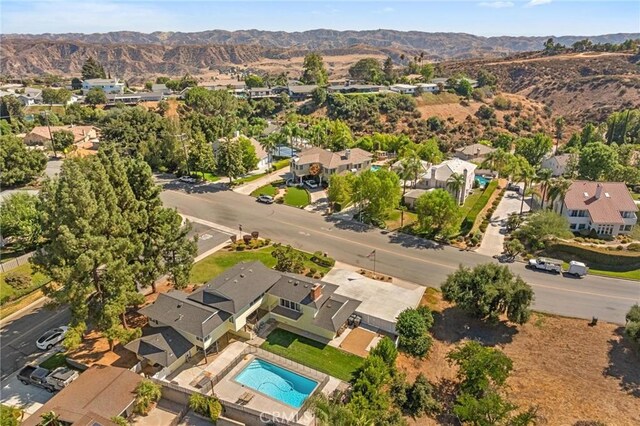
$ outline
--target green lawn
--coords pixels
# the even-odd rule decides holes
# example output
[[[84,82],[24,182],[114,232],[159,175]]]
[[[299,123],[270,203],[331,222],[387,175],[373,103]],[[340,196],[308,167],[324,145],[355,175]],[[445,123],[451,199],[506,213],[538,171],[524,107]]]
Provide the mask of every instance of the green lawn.
[[[283,159],[277,161],[272,164],[275,169],[278,170],[282,169],[290,165],[290,159]]]
[[[49,370],[52,370],[58,367],[66,366],[66,355],[63,353],[57,353],[52,356],[41,363],[40,362],[40,366]]]
[[[286,191],[284,198],[284,204],[295,207],[299,207],[302,208],[306,206],[310,203],[310,195],[304,188],[289,187]]]
[[[633,199],[638,200],[640,201],[640,193],[631,192]]]
[[[391,213],[385,222],[388,229],[392,230],[400,228],[401,220],[401,211],[396,209],[391,212]],[[404,217],[403,226],[409,225],[417,221],[417,214],[409,211],[404,211]]]
[[[460,234],[465,235],[471,231],[478,215],[482,211],[497,188],[498,184],[498,179],[493,179],[487,186],[484,191],[480,192],[480,196],[469,201],[469,196],[463,206],[463,212],[466,211],[466,213],[463,217]],[[474,194],[471,196],[475,196],[475,192]]]
[[[279,190],[271,184],[268,184],[258,188],[251,193],[251,196],[256,197],[260,195],[269,195],[273,197],[274,197],[278,194]]]
[[[274,249],[273,245],[256,250],[246,251],[218,251],[194,264],[190,277],[190,281],[194,283],[205,283],[218,275],[227,269],[243,261],[260,261],[268,267],[273,268],[277,261],[270,255]],[[330,269],[329,267],[324,267],[317,264],[311,260],[312,254],[306,252],[302,252],[305,257],[305,266],[308,268],[314,268],[319,272],[327,273]]]
[[[363,363],[364,359],[358,356],[345,352],[341,350],[289,332],[279,329],[275,329],[261,346],[261,348],[268,351],[340,379],[346,381],[350,380],[353,372]]]
[[[14,300],[39,288],[50,281],[48,277],[40,273],[33,273],[30,263],[26,263],[4,273],[0,273],[0,301],[3,303],[10,300]],[[5,276],[13,274],[19,274],[30,275],[32,278],[32,284],[28,287],[24,289],[15,289],[5,282]]]
[[[220,178],[214,174],[209,172],[205,172],[204,175],[204,180],[210,182],[215,182],[219,180]],[[203,173],[198,171],[199,172],[195,172],[195,175],[199,177],[197,178],[201,178],[203,177]]]
[[[239,185],[254,181],[263,177],[267,174],[265,173],[261,173],[259,174],[249,175],[235,180],[233,181],[234,185]]]

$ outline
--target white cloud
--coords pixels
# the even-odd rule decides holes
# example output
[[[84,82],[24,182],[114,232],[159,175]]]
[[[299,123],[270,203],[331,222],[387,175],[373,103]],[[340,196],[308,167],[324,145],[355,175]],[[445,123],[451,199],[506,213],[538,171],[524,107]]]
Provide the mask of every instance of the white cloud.
[[[504,8],[509,8],[514,6],[514,3],[510,1],[493,1],[491,2],[482,2],[478,3],[479,6],[484,7],[497,9]]]
[[[526,5],[526,7],[530,7],[542,5],[551,3],[553,1],[551,0],[530,0]]]

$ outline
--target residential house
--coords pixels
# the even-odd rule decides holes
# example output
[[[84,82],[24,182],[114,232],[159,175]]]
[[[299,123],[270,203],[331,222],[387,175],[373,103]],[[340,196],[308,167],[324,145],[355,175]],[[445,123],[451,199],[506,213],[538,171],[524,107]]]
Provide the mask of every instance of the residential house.
[[[271,91],[273,90],[268,87],[254,87],[256,88],[251,88],[247,91],[250,99],[256,99],[274,97],[280,96]]]
[[[354,93],[378,93],[385,88],[379,85],[361,84],[347,84],[341,85],[332,85],[327,88],[327,93],[341,93],[345,94]]]
[[[406,207],[410,209],[414,209],[415,205],[415,203],[420,196],[426,193],[431,190],[423,189],[413,189],[408,191],[407,191],[403,197],[403,201]]]
[[[308,99],[312,96],[313,91],[319,86],[316,85],[288,85],[288,94],[292,100],[297,101]]]
[[[439,92],[439,89],[438,84],[432,83],[421,83],[417,84],[417,87],[421,89],[423,93],[435,93]]]
[[[345,172],[359,172],[367,169],[371,166],[373,159],[372,154],[359,148],[348,149],[338,152],[333,152],[318,147],[314,147],[301,152],[291,160],[291,172],[295,178],[302,182],[304,178],[316,179],[321,183],[328,180],[331,175],[338,174]]]
[[[161,92],[139,92],[137,93],[129,93],[125,94],[111,93],[106,95],[107,101],[106,105],[114,105],[118,103],[121,103],[129,105],[133,105],[137,104],[141,102],[158,102],[162,100],[166,99],[166,95]]]
[[[567,173],[570,168],[572,163],[575,164],[577,160],[577,154],[560,154],[544,159],[541,164],[541,168],[551,170],[554,177],[563,176]]]
[[[165,377],[198,351],[211,352],[217,351],[229,341],[232,335],[250,339],[255,323],[272,319],[304,334],[325,342],[334,338],[346,327],[346,322],[360,304],[358,300],[335,294],[338,286],[318,281],[301,275],[279,272],[268,268],[258,261],[246,263],[240,263],[224,272],[191,294],[176,290],[160,294],[154,303],[141,309],[140,313],[148,317],[152,331],[125,346],[148,364],[163,368],[156,377]]]
[[[462,160],[467,161],[478,163],[482,163],[487,155],[495,151],[495,148],[490,147],[486,145],[476,143],[455,150],[454,157],[458,158]]]
[[[395,84],[390,86],[389,85],[389,89],[394,92],[396,92],[402,94],[414,94],[417,88],[417,86],[416,85],[406,84]]]
[[[616,236],[620,234],[628,234],[636,224],[638,208],[624,182],[607,182],[575,181],[571,185],[563,200],[557,199],[553,204],[554,210],[566,217],[569,222],[571,231],[594,231],[601,236]]]
[[[59,416],[60,424],[80,426],[94,425],[109,426],[118,426],[111,419],[117,416],[128,417],[133,414],[135,398],[135,388],[142,380],[141,376],[127,369],[116,367],[100,365],[95,365],[84,372],[74,381],[59,392],[22,422],[22,426],[37,426],[41,424],[43,414],[53,411]]]
[[[125,84],[123,81],[119,81],[116,77],[116,79],[87,79],[82,82],[82,90],[84,95],[91,89],[97,88],[103,91],[108,94],[114,93],[118,93],[120,94],[124,93]]]
[[[42,89],[26,87],[21,93],[16,93],[18,100],[25,106],[29,106],[43,103],[42,94]]]
[[[151,92],[162,93],[165,95],[168,95],[172,93],[172,89],[167,88],[165,84],[155,83],[153,83],[151,88]]]
[[[64,126],[35,126],[24,138],[24,143],[30,146],[42,146],[51,147],[51,135],[57,131],[70,131],[74,136],[74,143],[78,148],[91,149],[98,143],[98,129],[93,126],[84,126],[66,125]]]
[[[461,205],[472,190],[475,176],[476,165],[458,158],[446,160],[437,165],[432,165],[418,180],[416,187],[422,189],[440,188],[449,190],[455,200],[456,196]],[[453,189],[449,188],[448,182],[453,174],[464,176],[463,186],[457,193]]]

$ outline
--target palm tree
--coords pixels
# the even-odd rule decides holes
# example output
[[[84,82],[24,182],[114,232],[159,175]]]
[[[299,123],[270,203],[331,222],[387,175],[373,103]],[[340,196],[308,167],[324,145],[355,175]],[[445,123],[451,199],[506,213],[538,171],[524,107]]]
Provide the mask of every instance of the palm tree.
[[[549,191],[549,199],[554,201],[559,198],[561,201],[560,215],[563,213],[564,203],[564,198],[569,189],[571,185],[571,181],[563,178],[558,178],[553,181],[550,186]]]
[[[41,420],[39,424],[39,426],[60,426],[63,424],[59,417],[60,416],[53,411],[48,411],[50,412],[43,413],[41,416]]]
[[[556,147],[556,153],[558,148],[561,138],[562,140],[565,123],[566,122],[564,118],[565,117],[560,116],[555,119],[554,124],[555,129]]]
[[[505,169],[512,157],[512,154],[506,151],[501,148],[499,148],[494,151],[490,153],[486,156],[484,161],[481,166],[497,172],[497,179],[501,174],[505,172]]]
[[[524,201],[525,195],[529,185],[535,180],[536,174],[535,169],[527,163],[525,161],[518,169],[516,175],[519,180],[524,182],[524,187],[521,202],[520,216],[523,212]]]
[[[552,176],[552,171],[547,168],[543,168],[537,171],[537,180],[540,184],[543,191],[542,196],[541,209],[544,209],[544,205],[549,187],[551,182]]]
[[[265,138],[261,139],[259,143],[263,149],[267,152],[268,156],[269,171],[271,171],[272,165],[272,156],[275,149],[278,144],[277,136],[273,134]]]
[[[461,205],[461,193],[465,183],[465,179],[464,175],[458,173],[454,173],[446,180],[446,188],[455,193],[455,198],[457,203]]]
[[[415,188],[418,178],[422,169],[422,162],[419,156],[414,152],[410,152],[407,157],[403,159],[401,163],[403,172],[402,176],[408,180],[413,180],[412,187]]]

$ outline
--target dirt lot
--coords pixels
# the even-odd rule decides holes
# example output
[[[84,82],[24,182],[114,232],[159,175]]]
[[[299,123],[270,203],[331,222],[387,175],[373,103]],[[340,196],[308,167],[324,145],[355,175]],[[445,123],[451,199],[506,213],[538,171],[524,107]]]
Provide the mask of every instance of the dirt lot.
[[[435,339],[433,348],[427,360],[419,363],[401,355],[398,364],[412,380],[420,370],[434,383],[438,394],[445,395],[455,386],[456,370],[446,362],[446,355],[453,347],[467,339],[477,339],[488,345],[499,347],[513,360],[514,368],[507,382],[507,397],[522,407],[539,406],[539,425],[573,425],[579,421],[600,421],[608,425],[640,425],[640,357],[629,348],[621,338],[622,328],[617,325],[599,322],[597,326],[590,328],[584,320],[534,314],[530,322],[518,327],[506,324],[490,327],[470,318],[459,310],[440,300],[440,294],[428,291],[422,302],[434,308],[436,321],[432,331]],[[456,424],[450,419],[442,418],[438,420],[424,417],[416,420],[410,419],[410,425]]]

